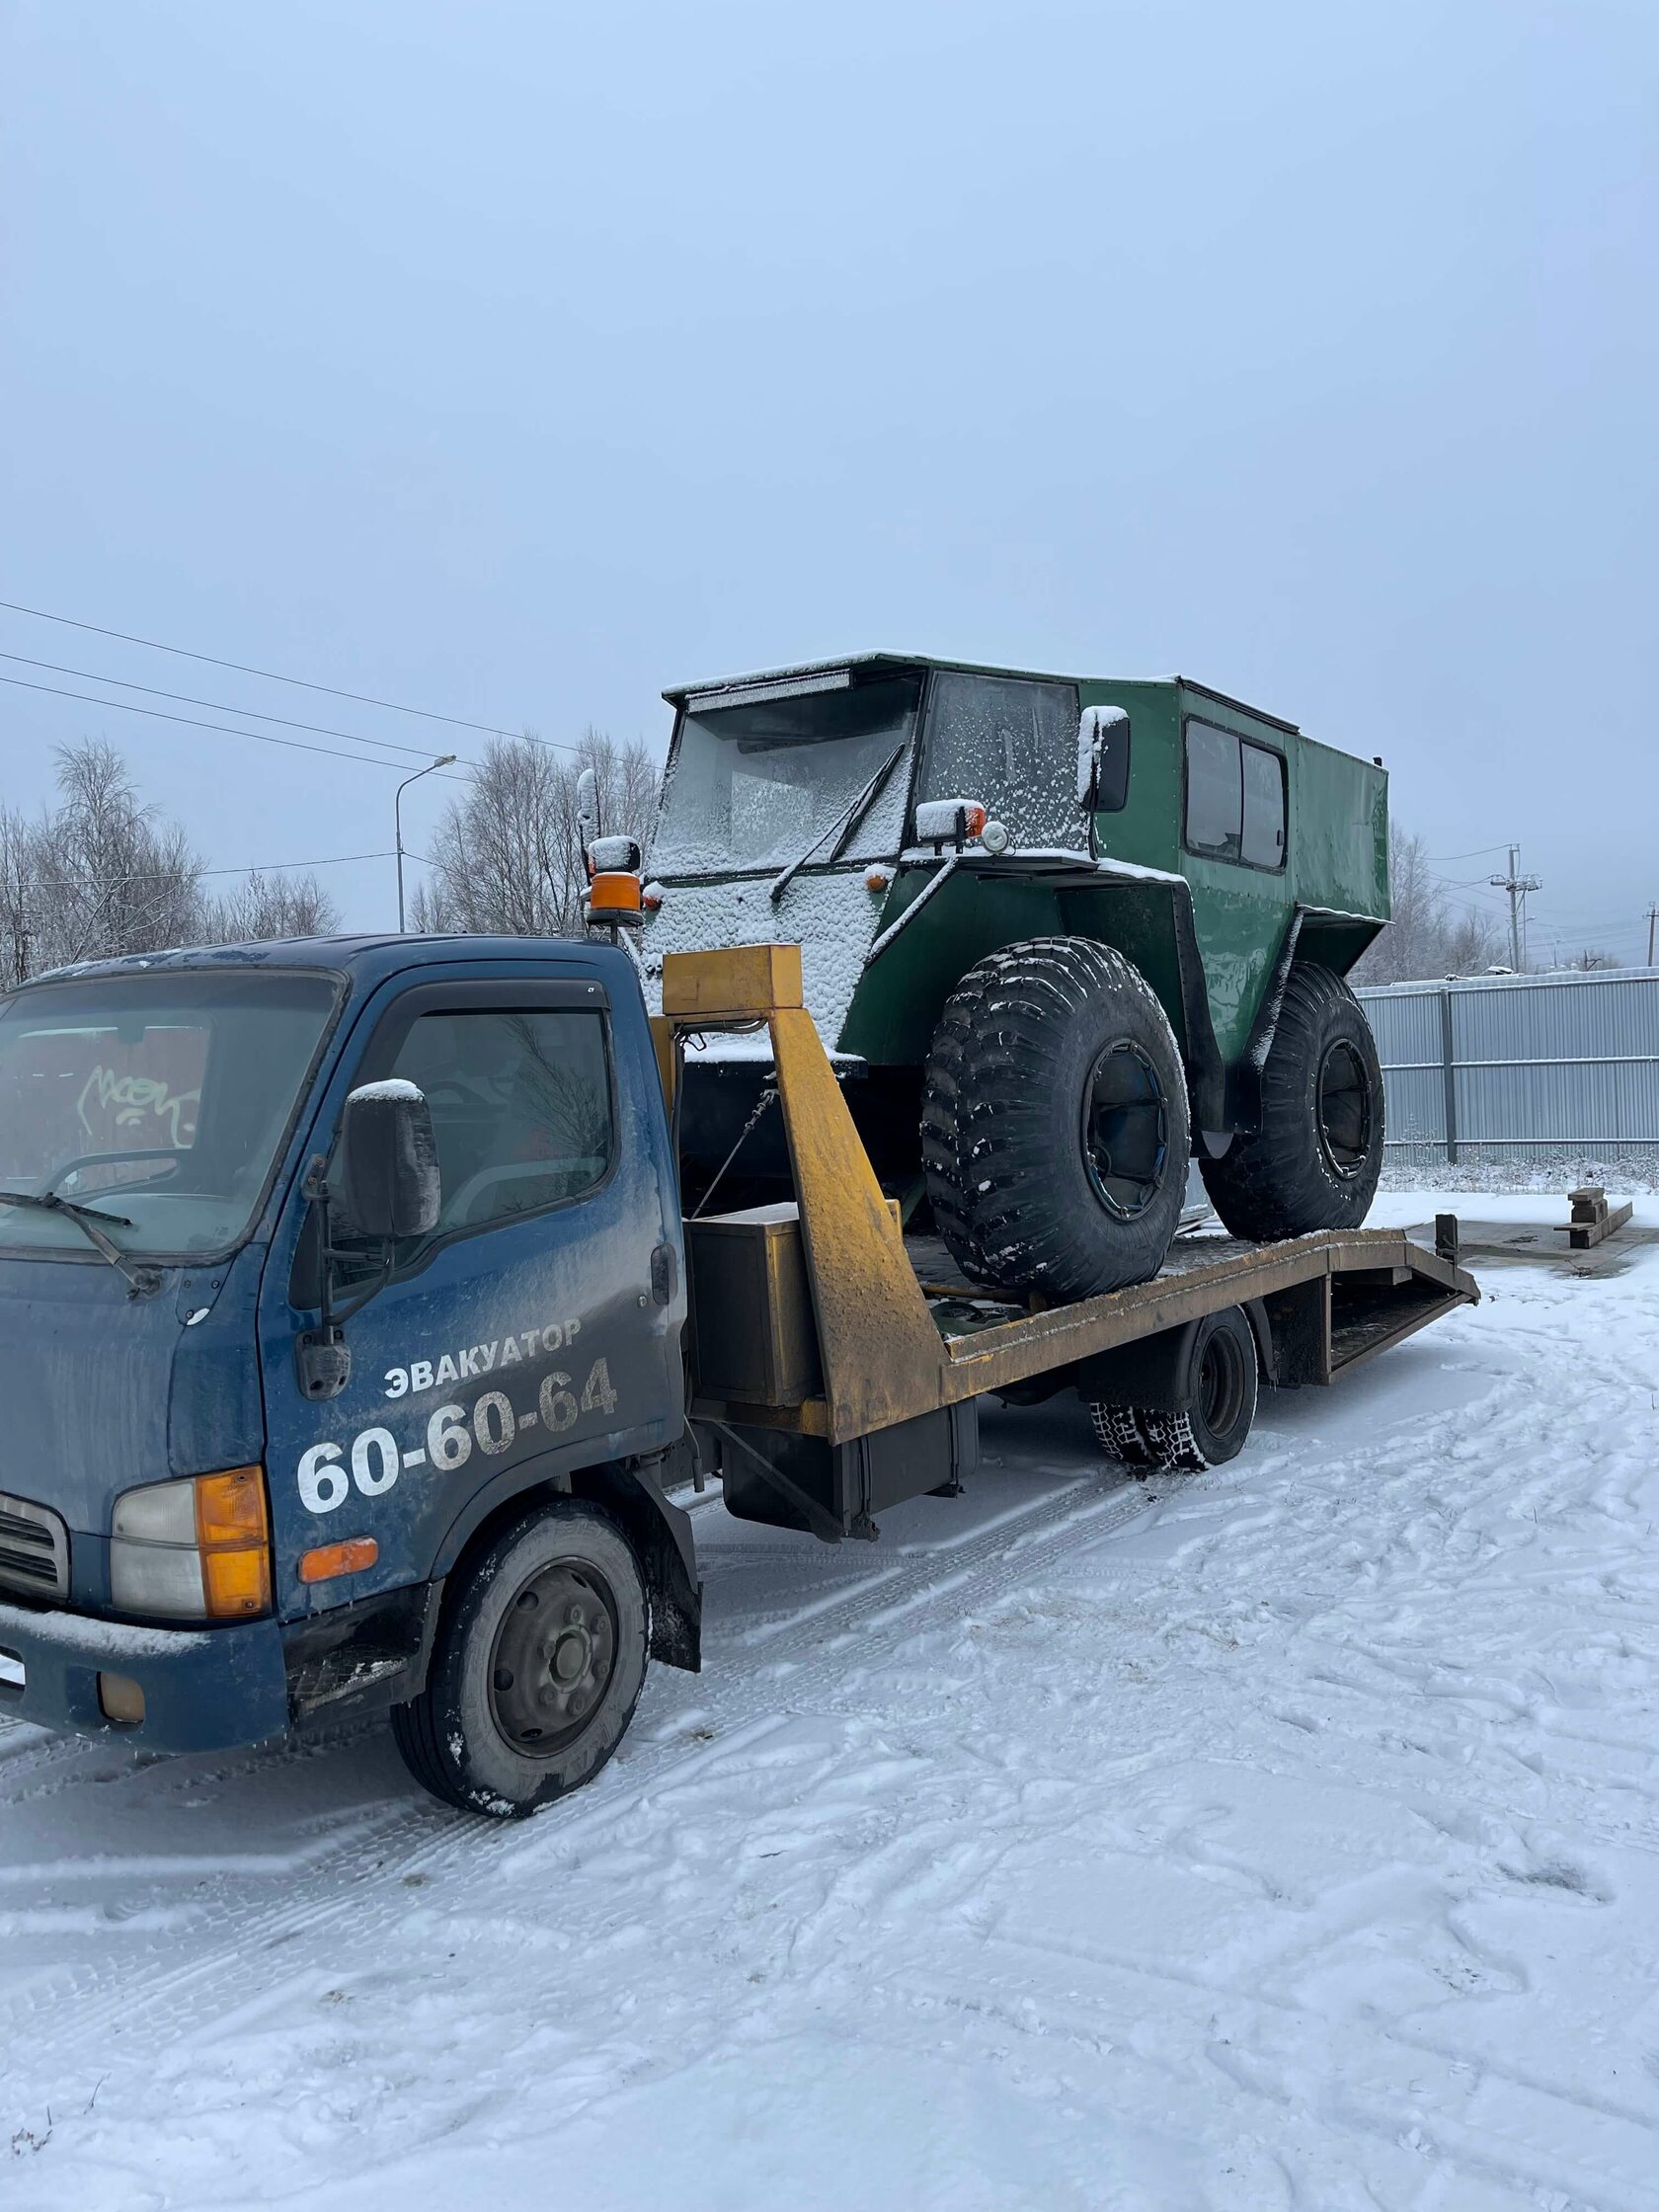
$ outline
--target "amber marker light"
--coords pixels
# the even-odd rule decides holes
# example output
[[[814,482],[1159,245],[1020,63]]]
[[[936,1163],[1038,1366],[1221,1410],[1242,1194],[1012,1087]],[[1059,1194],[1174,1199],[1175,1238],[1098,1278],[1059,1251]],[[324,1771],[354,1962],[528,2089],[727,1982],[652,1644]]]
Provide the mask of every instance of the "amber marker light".
[[[247,1618],[269,1612],[272,1601],[270,1532],[262,1468],[247,1466],[198,1478],[195,1483],[195,1516],[206,1617],[213,1619]]]
[[[589,902],[595,913],[616,912],[639,913],[642,903],[642,889],[638,875],[612,871],[593,875],[591,882]]]
[[[864,881],[866,890],[875,896],[885,893],[890,885],[891,879],[887,871],[878,867],[871,867],[865,874]]]
[[[297,1572],[302,1583],[313,1584],[358,1573],[373,1565],[378,1557],[378,1542],[373,1538],[357,1538],[313,1548],[300,1556]]]

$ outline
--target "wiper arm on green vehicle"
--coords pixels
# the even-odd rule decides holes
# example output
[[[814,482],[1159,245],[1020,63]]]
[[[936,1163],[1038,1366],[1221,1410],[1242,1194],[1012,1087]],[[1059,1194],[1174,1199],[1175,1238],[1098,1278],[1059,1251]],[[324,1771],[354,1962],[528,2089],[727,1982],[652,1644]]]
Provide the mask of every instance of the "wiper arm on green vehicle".
[[[133,1225],[128,1218],[79,1204],[54,1192],[26,1193],[0,1189],[0,1203],[61,1214],[76,1224],[100,1253],[122,1276],[134,1296],[147,1295],[159,1285],[160,1278],[153,1269],[130,1270],[118,1245],[98,1225],[105,1223],[129,1227]]]
[[[836,839],[830,858],[836,858],[854,832],[887,776],[906,750],[906,744],[900,744],[831,824],[816,835],[806,848],[780,872],[769,888],[769,899],[775,905],[779,903],[796,875],[830,837]]]

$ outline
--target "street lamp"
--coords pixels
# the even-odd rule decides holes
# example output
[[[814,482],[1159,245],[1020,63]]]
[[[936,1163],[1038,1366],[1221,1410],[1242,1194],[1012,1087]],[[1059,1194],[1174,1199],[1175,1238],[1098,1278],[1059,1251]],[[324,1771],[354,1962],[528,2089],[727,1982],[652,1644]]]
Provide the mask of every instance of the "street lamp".
[[[397,867],[398,928],[400,934],[405,932],[405,896],[403,863],[404,851],[401,833],[401,800],[403,792],[413,783],[442,767],[453,764],[457,756],[451,754],[436,757],[426,767],[407,778],[398,786],[394,798],[395,842]]]

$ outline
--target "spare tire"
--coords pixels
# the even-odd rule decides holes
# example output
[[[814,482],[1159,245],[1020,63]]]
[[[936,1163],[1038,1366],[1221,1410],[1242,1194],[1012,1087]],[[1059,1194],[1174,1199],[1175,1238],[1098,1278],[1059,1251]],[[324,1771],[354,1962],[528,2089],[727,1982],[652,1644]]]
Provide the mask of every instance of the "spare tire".
[[[1344,980],[1322,965],[1299,962],[1291,970],[1261,1083],[1260,1129],[1237,1135],[1224,1155],[1200,1161],[1205,1186],[1225,1227],[1239,1237],[1262,1240],[1362,1225],[1375,1195],[1383,1155],[1383,1086],[1377,1049],[1365,1012]]]
[[[921,1130],[923,1167],[936,1227],[964,1274],[1009,1294],[1072,1301],[1146,1280],[1158,1273],[1179,1221],[1189,1161],[1189,1105],[1180,1055],[1163,1007],[1138,970],[1117,951],[1087,938],[1057,937],[1023,941],[988,957],[968,973],[944,1008],[929,1055]]]

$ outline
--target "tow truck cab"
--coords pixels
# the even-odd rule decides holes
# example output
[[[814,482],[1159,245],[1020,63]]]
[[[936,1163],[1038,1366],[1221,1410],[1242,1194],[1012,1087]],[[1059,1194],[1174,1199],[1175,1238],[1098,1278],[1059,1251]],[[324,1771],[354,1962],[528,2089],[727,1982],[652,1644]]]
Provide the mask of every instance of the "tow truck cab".
[[[627,954],[592,942],[362,937],[186,951],[83,966],[23,986],[0,1004],[0,1712],[64,1729],[116,1728],[152,1749],[210,1749],[265,1740],[312,1710],[408,1699],[423,1683],[446,1575],[539,1499],[593,1500],[626,1532],[649,1588],[652,1652],[696,1665],[699,1600],[685,1517],[664,1495],[684,1452],[685,1265],[671,1136],[635,969]],[[354,1112],[381,1118],[375,1157],[353,1185],[343,1133]],[[425,1146],[431,1208],[374,1185],[387,1160],[419,1175]],[[574,1625],[554,1671],[596,1647]]]

